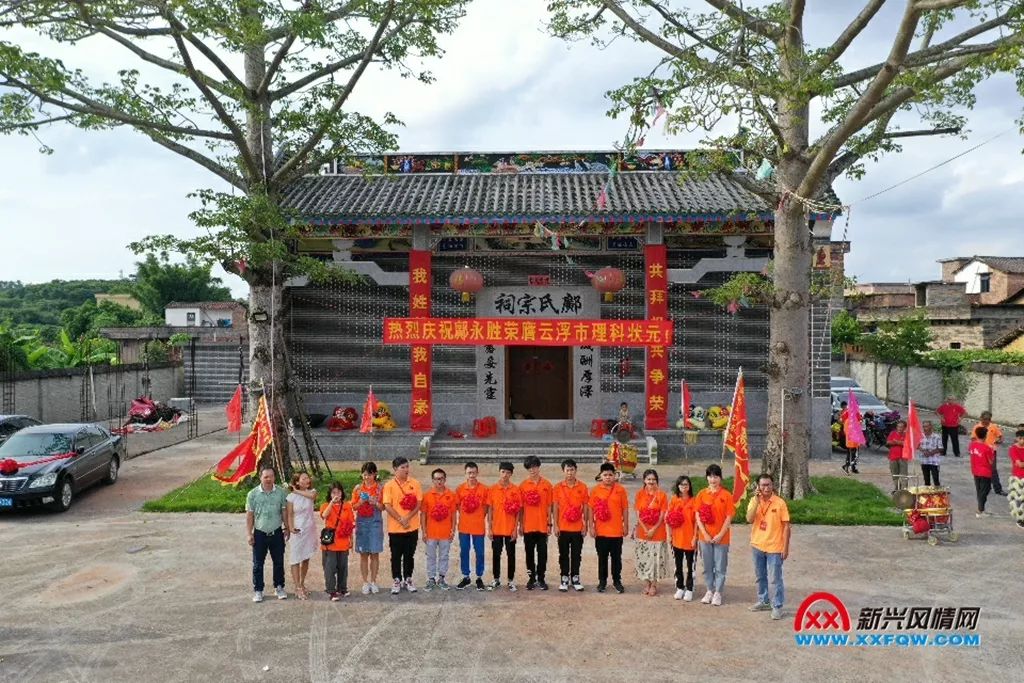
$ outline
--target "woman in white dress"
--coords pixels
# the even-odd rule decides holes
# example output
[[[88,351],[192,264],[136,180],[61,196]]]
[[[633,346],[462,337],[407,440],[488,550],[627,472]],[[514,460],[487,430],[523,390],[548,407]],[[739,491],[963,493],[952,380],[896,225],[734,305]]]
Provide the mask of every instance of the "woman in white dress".
[[[312,481],[310,475],[304,472],[292,475],[291,492],[287,497],[287,525],[290,530],[290,566],[297,597],[302,600],[308,599],[309,595],[305,585],[305,579],[308,571],[310,558],[315,554],[318,546],[318,532],[315,520],[315,505],[316,491],[312,487]]]

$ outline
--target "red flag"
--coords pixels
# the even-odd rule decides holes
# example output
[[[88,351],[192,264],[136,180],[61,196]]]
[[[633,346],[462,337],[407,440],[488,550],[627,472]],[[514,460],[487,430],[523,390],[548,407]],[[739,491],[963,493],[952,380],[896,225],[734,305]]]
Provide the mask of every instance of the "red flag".
[[[690,418],[690,414],[692,403],[692,398],[690,390],[685,380],[682,380],[682,409],[683,425],[684,429],[692,429],[692,424]]]
[[[373,432],[373,426],[372,422],[373,416],[377,408],[377,404],[371,385],[363,410],[360,428],[361,433]]]
[[[268,409],[265,396],[261,396],[256,418],[249,436],[237,445],[230,453],[217,463],[213,477],[225,485],[238,483],[256,471],[260,457],[273,440],[273,432],[268,413]],[[235,467],[235,471],[229,475],[231,467]]]
[[[745,397],[745,384],[741,368],[738,374],[734,397],[724,438],[725,447],[732,451],[735,457],[735,473],[733,489],[733,495],[734,503],[743,499],[746,495],[750,477],[749,470],[749,461],[750,457],[747,428],[747,413]]]
[[[903,443],[903,450],[901,456],[903,460],[913,460],[915,452],[923,437],[923,432],[920,420],[913,401],[909,401],[907,424],[907,433]]]
[[[227,433],[237,433],[241,431],[242,415],[242,387],[240,383],[226,407],[227,427]]]

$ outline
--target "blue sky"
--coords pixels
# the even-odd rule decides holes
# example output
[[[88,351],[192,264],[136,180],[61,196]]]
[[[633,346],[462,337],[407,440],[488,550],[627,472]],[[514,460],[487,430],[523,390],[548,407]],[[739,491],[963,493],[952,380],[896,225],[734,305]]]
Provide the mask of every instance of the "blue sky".
[[[444,38],[446,57],[431,66],[438,80],[428,87],[387,74],[370,73],[359,86],[352,105],[368,115],[393,110],[406,125],[398,131],[403,151],[607,149],[624,135],[625,123],[607,118],[605,92],[648,70],[657,57],[651,49],[621,40],[602,52],[583,42],[569,45],[544,34],[544,0],[476,0],[456,34]],[[194,234],[187,215],[194,206],[187,193],[213,184],[208,173],[128,130],[84,132],[54,126],[41,135],[56,152],[50,156],[38,154],[38,142],[26,137],[0,137],[0,279],[38,282],[58,278],[116,277],[133,271],[136,258],[125,245],[153,233]],[[906,141],[903,152],[871,165],[863,181],[840,180],[835,188],[844,201],[853,203],[848,222],[839,219],[834,238],[845,236],[853,242],[847,270],[861,282],[936,279],[940,271],[936,259],[971,254],[1024,255],[1024,231],[1018,206],[1024,191],[1023,141],[1014,122],[1021,114],[1021,101],[1010,78],[996,78],[982,85],[967,140],[923,138]],[[834,35],[859,3],[810,3],[807,34],[813,37]],[[873,63],[885,48],[895,23],[885,18],[853,48],[849,66]],[[118,61],[118,53],[81,45],[65,56],[97,72]],[[857,202],[999,133],[1003,136],[973,152],[903,186],[861,203]],[[648,147],[694,147],[697,135],[667,136],[659,131],[648,137]],[[238,296],[245,294],[245,283],[231,275],[224,278]]]

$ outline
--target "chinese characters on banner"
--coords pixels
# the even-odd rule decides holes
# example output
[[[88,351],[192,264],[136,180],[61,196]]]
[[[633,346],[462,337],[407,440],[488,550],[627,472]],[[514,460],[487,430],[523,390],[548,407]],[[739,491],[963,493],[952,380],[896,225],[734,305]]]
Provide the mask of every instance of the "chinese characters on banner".
[[[411,318],[385,318],[383,343],[417,345],[440,344],[452,345],[603,346],[623,346],[660,348],[662,358],[665,354],[664,348],[672,344],[672,325],[664,317],[660,320],[590,320],[479,318],[433,318],[426,320]],[[662,380],[661,392],[667,393]],[[663,419],[665,414],[665,406],[661,406]]]
[[[496,376],[497,363],[495,355],[496,350],[494,345],[484,345],[485,352],[483,386],[485,404],[489,406],[498,402],[497,388],[498,384],[498,380]]]
[[[580,398],[589,399],[594,396],[594,375],[593,371],[595,359],[594,347],[589,345],[579,347],[580,352],[578,356],[578,362],[580,366],[580,377],[578,391]]]
[[[668,348],[671,344],[671,323],[667,321],[668,313],[667,251],[665,245],[646,245],[644,249],[645,261],[645,291],[647,299],[647,318],[651,323],[660,322],[668,327],[665,341],[661,344],[648,346],[646,352],[646,429],[653,430],[668,429]]]
[[[431,363],[432,351],[430,345],[414,344],[411,348],[411,360],[412,386],[410,408],[410,428],[414,431],[432,431],[432,401],[431,390],[432,380]],[[426,250],[412,250],[409,254],[409,279],[410,319],[430,318],[431,287],[431,252]]]

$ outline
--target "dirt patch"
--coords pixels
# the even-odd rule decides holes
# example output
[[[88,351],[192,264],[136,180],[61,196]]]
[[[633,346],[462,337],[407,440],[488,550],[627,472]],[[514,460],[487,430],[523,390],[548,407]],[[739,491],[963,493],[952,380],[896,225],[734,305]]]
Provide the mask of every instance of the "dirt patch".
[[[76,604],[101,598],[120,590],[132,580],[138,571],[134,566],[122,564],[97,564],[85,568],[46,588],[41,595],[41,600],[48,605],[56,606]]]

